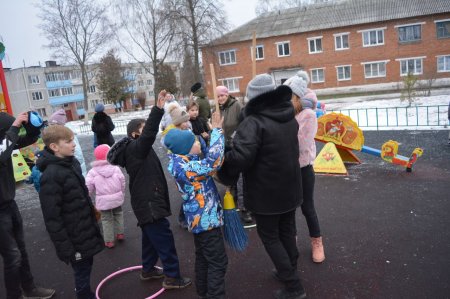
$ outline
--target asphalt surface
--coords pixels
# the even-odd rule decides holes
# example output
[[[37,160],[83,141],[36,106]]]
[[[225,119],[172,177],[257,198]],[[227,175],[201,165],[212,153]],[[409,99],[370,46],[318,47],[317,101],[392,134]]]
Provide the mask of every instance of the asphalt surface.
[[[299,273],[309,298],[450,298],[450,147],[447,143],[448,131],[381,131],[377,132],[365,132],[365,145],[379,149],[386,140],[393,139],[400,143],[399,154],[408,156],[415,147],[423,147],[424,154],[415,165],[412,173],[408,173],[401,167],[389,164],[378,158],[358,152],[363,164],[348,166],[349,176],[316,176],[315,201],[324,240],[326,259],[323,264],[317,265],[312,262],[306,223],[300,211],[297,212],[298,244],[300,252]],[[26,242],[33,274],[38,285],[57,289],[57,298],[74,298],[72,268],[58,260],[44,225],[37,194],[31,185],[19,184],[16,199],[23,217]],[[227,249],[229,261],[226,277],[227,298],[273,298],[273,291],[283,286],[270,275],[273,267],[254,229],[248,229],[250,244],[244,253],[237,253]],[[115,271],[140,264],[141,245],[141,234],[130,206],[128,193],[124,206],[126,240],[111,250],[105,250],[95,257],[91,285],[96,286],[105,277]],[[161,280],[140,282],[138,270],[114,278],[102,288],[101,298],[146,298],[161,289]],[[172,178],[167,175],[173,214],[170,218],[183,275],[194,278],[194,247],[192,235],[178,226],[176,220],[181,200]],[[158,298],[197,298],[194,284],[187,289],[166,291]],[[93,160],[92,136],[79,136],[87,161]],[[168,164],[163,149],[158,140],[155,146],[164,166]],[[2,272],[0,273],[0,298],[6,298]]]

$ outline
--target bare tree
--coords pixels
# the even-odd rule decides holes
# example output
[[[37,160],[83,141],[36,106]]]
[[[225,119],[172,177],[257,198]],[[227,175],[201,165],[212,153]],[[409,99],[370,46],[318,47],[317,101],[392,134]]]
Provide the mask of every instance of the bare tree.
[[[111,38],[112,34],[106,16],[106,6],[101,5],[89,0],[42,0],[40,4],[40,17],[42,20],[40,27],[46,37],[50,41],[47,47],[53,51],[53,56],[67,62],[71,62],[77,64],[81,70],[84,97],[85,119],[87,122],[89,109],[88,98],[88,65],[96,54],[98,54]]]
[[[158,77],[159,66],[163,64],[173,48],[173,43],[176,33],[170,21],[165,8],[166,2],[159,0],[130,0],[126,1],[120,0],[113,0],[113,9],[118,21],[116,25],[117,31],[117,39],[123,50],[137,62],[148,72],[154,76],[155,80],[155,90],[158,85],[156,81]],[[150,61],[151,67],[143,61],[144,60]],[[155,94],[160,91],[154,90]],[[126,39],[122,38],[126,35]]]
[[[170,19],[179,25],[178,30],[181,34],[180,38],[186,41],[187,46],[191,48],[193,55],[194,71],[192,80],[195,82],[201,81],[200,52],[200,46],[207,43],[223,34],[229,27],[227,20],[225,11],[223,9],[224,6],[221,0],[168,0],[168,7],[170,7]],[[180,50],[185,51],[182,47]]]

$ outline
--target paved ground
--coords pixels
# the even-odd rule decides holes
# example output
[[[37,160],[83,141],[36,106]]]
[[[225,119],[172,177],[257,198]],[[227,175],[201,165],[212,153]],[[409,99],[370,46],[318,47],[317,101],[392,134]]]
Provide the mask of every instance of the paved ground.
[[[301,213],[297,214],[300,254],[299,271],[309,298],[450,298],[450,292],[450,200],[450,146],[446,145],[447,131],[384,131],[365,133],[366,145],[380,149],[384,141],[391,139],[401,142],[399,153],[408,156],[416,146],[424,147],[424,156],[419,159],[412,173],[407,173],[398,166],[387,164],[380,159],[361,153],[356,154],[362,159],[363,164],[350,166],[348,177],[318,176],[316,182],[316,204],[323,233],[327,260],[321,265],[312,264],[306,225]],[[73,298],[73,279],[71,268],[58,260],[45,229],[36,193],[31,186],[20,185],[17,194],[17,200],[23,215],[27,246],[37,283],[57,289],[57,298]],[[227,286],[227,298],[272,298],[272,292],[282,286],[269,275],[273,267],[258,238],[255,229],[249,229],[250,246],[243,254],[228,250],[229,264],[226,278]],[[96,256],[91,282],[96,285],[111,272],[140,263],[140,234],[128,200],[124,206],[126,241],[112,250],[107,250]],[[160,289],[160,281],[142,282],[138,279],[138,272],[130,272],[113,280],[103,287],[101,298],[145,298]],[[176,218],[172,215],[171,221],[183,274],[190,277],[194,277],[194,246],[192,236],[176,225]],[[164,292],[159,298],[197,298],[194,286],[184,290]],[[173,212],[179,211],[180,198],[172,179],[168,178]],[[88,160],[92,160],[91,137],[79,137]],[[0,298],[5,298],[3,274],[0,273]],[[167,161],[158,142],[157,149],[165,165]]]

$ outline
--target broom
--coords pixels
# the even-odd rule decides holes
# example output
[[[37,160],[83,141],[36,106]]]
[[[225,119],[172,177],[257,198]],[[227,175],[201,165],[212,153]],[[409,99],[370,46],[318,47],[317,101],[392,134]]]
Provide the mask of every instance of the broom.
[[[246,232],[242,225],[238,214],[235,208],[234,200],[228,188],[227,189],[224,198],[224,238],[228,245],[232,248],[238,251],[243,251],[247,247],[248,243],[248,237]],[[216,92],[216,81],[214,68],[213,64],[210,64],[210,69],[212,80],[213,89],[213,93],[215,101],[216,112],[219,112],[219,105]]]

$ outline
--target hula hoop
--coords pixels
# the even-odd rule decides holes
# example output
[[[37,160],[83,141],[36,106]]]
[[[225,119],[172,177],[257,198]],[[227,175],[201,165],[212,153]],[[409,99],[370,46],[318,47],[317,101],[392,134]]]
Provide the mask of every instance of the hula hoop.
[[[110,279],[116,276],[125,272],[128,272],[140,269],[142,269],[142,268],[141,264],[140,266],[134,266],[122,269],[111,274],[102,280],[99,284],[96,289],[96,293],[95,294],[97,299],[101,299],[99,296],[99,294],[100,290],[104,283],[105,283]],[[162,287],[159,291],[144,299],[153,299],[157,297],[165,291],[164,287],[163,289]],[[156,267],[160,269],[162,268],[158,267]]]

